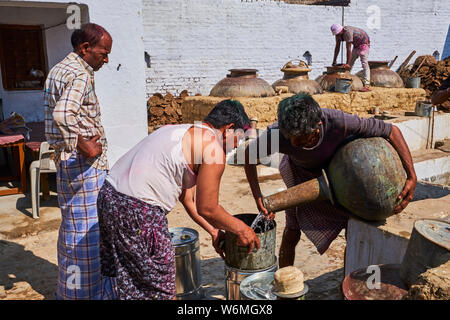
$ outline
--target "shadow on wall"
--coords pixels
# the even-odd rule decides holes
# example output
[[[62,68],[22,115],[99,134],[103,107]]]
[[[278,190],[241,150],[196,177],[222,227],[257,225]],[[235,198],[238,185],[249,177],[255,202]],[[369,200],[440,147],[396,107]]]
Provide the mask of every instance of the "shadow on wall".
[[[5,291],[9,291],[5,299],[42,299],[41,295],[46,299],[54,300],[57,281],[58,269],[57,265],[35,255],[31,251],[25,250],[24,245],[2,240],[0,242],[0,286],[4,287]]]
[[[445,59],[445,58],[450,56],[450,24],[449,26],[446,39],[445,41],[442,55],[441,60]]]

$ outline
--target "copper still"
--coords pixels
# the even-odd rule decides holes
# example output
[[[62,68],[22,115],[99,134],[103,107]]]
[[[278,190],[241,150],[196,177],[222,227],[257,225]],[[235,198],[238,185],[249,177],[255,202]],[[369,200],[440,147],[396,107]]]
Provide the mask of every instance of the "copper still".
[[[322,88],[316,80],[309,79],[308,74],[311,70],[305,62],[300,61],[299,65],[295,65],[290,62],[286,63],[281,70],[284,74],[283,78],[273,83],[272,86],[274,89],[278,86],[284,86],[288,87],[289,92],[296,94],[302,92],[306,92],[312,95],[317,94],[324,93]]]
[[[329,91],[334,91],[335,84],[337,78],[351,78],[352,80],[351,91],[357,91],[363,88],[363,84],[361,79],[356,75],[350,74],[349,70],[342,67],[342,65],[338,65],[334,66],[328,66],[326,72],[314,80],[316,80],[324,90]]]
[[[223,79],[218,82],[212,89],[209,96],[222,97],[267,97],[276,95],[274,89],[264,80],[257,75],[258,70],[254,69],[229,69],[230,73]]]
[[[369,61],[370,75],[370,86],[393,88],[403,88],[404,84],[402,78],[394,71],[389,69],[388,65],[390,61]],[[363,70],[362,70],[355,74],[359,77],[363,78]]]

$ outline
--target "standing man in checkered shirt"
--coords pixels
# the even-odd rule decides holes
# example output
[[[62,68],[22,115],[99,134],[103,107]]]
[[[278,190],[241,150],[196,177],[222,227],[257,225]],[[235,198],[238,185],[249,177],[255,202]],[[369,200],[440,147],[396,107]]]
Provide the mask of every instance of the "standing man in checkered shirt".
[[[56,299],[115,299],[114,287],[111,279],[100,275],[99,233],[96,202],[98,193],[103,184],[109,167],[106,155],[107,145],[105,134],[101,121],[101,113],[94,86],[94,72],[99,70],[108,60],[108,55],[111,51],[112,39],[109,33],[99,25],[89,23],[74,31],[71,38],[73,51],[51,69],[45,84],[45,132],[47,141],[55,150],[55,161],[57,169],[57,188],[62,217],[58,240],[58,281]]]

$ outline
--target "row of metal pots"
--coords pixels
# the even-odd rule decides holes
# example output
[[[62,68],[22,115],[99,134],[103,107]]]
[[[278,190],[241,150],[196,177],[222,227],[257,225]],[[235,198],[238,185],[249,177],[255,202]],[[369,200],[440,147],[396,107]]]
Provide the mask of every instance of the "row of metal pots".
[[[363,76],[363,70],[355,74],[352,74],[341,66],[333,66],[327,67],[327,71],[314,80],[308,78],[308,73],[312,69],[305,67],[291,67],[287,68],[286,65],[281,70],[284,74],[282,79],[278,80],[271,85],[257,75],[258,70],[254,69],[230,69],[230,74],[216,84],[210,92],[210,96],[223,97],[262,97],[275,96],[275,87],[287,87],[290,93],[308,92],[310,94],[319,94],[325,91],[334,91],[334,87],[338,78],[352,78],[352,86],[351,90],[360,90],[363,86],[361,79]],[[389,69],[388,65],[389,61],[369,61],[371,86],[394,88],[400,88],[404,87],[403,81],[397,73]]]

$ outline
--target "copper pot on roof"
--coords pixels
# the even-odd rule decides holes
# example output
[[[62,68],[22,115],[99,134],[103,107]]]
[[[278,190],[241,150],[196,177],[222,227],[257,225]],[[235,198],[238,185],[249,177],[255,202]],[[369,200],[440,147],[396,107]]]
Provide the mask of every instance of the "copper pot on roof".
[[[268,82],[257,76],[258,69],[229,69],[230,73],[223,79],[218,82],[212,89],[209,96],[224,97],[265,97],[274,96],[275,92]]]
[[[343,68],[343,64],[339,64],[335,66],[330,66],[326,67],[327,71],[322,74],[322,75],[315,79],[325,91],[334,91],[335,84],[337,78],[351,78],[352,80],[351,91],[357,91],[363,88],[363,84],[361,79],[357,76],[349,73],[351,72],[347,69]]]
[[[322,88],[316,80],[309,79],[308,74],[311,70],[305,62],[300,60],[298,65],[293,64],[291,60],[283,66],[281,70],[284,74],[283,78],[273,83],[272,86],[274,89],[278,86],[284,86],[288,87],[289,92],[296,94],[302,92],[306,92],[312,95],[317,94],[324,93]]]
[[[370,83],[372,86],[392,88],[403,88],[404,84],[402,79],[397,73],[390,69],[388,65],[390,61],[368,61],[369,66],[370,70]],[[364,71],[362,70],[355,74],[362,79]]]

